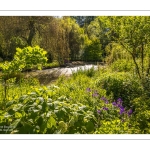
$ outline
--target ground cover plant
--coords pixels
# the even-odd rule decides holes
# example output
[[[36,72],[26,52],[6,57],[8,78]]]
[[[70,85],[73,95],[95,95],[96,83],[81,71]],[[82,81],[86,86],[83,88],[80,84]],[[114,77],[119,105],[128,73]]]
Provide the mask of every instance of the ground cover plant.
[[[83,133],[99,133],[99,130],[103,121],[107,121],[111,122],[116,120],[119,124],[121,121],[123,125],[128,119],[132,113],[132,109],[126,110],[122,105],[122,101],[120,98],[115,102],[111,102],[104,97],[100,97],[98,92],[89,88],[85,89],[85,95],[83,95],[89,99],[93,99],[87,103],[85,102],[78,102],[74,103],[75,99],[72,100],[64,95],[59,96],[59,87],[55,86],[51,86],[49,87],[43,87],[39,89],[37,88],[33,88],[33,92],[23,95],[16,101],[15,100],[7,102],[6,107],[6,112],[1,113],[1,121],[0,126],[5,126],[3,125],[10,127],[6,130],[2,132],[5,133],[46,133],[50,133],[48,134],[55,133]],[[131,133],[132,127],[125,131],[114,131],[114,133],[118,133],[122,132],[127,133]],[[107,134],[108,130],[106,129],[107,133],[105,130],[102,132]],[[125,127],[129,127],[127,124]]]

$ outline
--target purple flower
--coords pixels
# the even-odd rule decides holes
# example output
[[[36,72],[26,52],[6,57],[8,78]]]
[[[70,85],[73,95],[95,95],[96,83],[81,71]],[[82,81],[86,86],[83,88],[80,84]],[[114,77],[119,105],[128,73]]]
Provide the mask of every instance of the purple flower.
[[[89,88],[86,89],[87,92],[91,92],[91,89]]]
[[[109,103],[107,99],[105,97],[101,97],[101,100],[104,100],[107,105]]]
[[[105,97],[101,97],[101,101],[102,100],[106,101],[107,99]]]
[[[107,104],[110,102],[107,100],[104,102]]]
[[[98,97],[99,95],[97,91],[95,91],[92,95],[92,97]]]
[[[112,102],[112,105],[117,106],[117,103],[116,102]]]
[[[99,115],[101,111],[99,110],[97,110],[97,112]]]
[[[128,116],[130,116],[133,112],[131,108],[128,112]]]
[[[123,108],[122,104],[117,104],[117,107],[121,108],[122,110]]]
[[[123,107],[121,107],[120,110],[120,115],[124,113],[124,111],[125,111]]]
[[[104,110],[108,110],[108,108],[107,107],[103,107]]]
[[[117,101],[117,103],[123,104],[121,103],[123,102],[121,98],[118,98]]]
[[[98,97],[99,96],[98,93],[94,93],[93,92],[92,97]]]

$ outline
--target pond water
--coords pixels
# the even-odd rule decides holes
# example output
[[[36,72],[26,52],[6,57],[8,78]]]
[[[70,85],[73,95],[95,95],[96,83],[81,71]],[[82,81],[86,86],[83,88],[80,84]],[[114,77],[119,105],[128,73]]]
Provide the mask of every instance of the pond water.
[[[72,67],[68,67],[70,66],[66,67],[62,68],[63,67],[54,68],[42,70],[38,70],[27,73],[27,76],[34,77],[38,78],[40,82],[40,83],[44,84],[48,84],[52,81],[55,81],[59,76],[63,75],[68,76],[72,75],[73,72],[76,72],[81,69],[83,70],[87,70],[93,67],[95,68],[93,69],[97,69],[98,67],[97,65],[87,64],[89,65],[78,66]]]

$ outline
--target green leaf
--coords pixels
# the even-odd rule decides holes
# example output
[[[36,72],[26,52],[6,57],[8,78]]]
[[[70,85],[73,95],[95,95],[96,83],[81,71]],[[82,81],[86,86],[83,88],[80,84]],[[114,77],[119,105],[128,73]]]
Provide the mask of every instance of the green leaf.
[[[47,111],[47,103],[45,102],[43,102],[42,107],[42,109],[44,112]]]
[[[16,103],[17,102],[13,100],[11,101],[10,101],[6,103],[6,107],[8,107]]]
[[[39,117],[37,121],[37,123],[40,127],[43,123],[43,118],[41,117]]]
[[[60,129],[61,133],[65,133],[67,131],[68,127],[67,123],[63,122],[65,121],[60,121],[58,124],[58,129]]]
[[[11,115],[12,115],[16,112],[12,109],[11,109],[7,112]]]
[[[18,112],[15,113],[15,118],[19,119],[20,118],[22,117],[22,114]]]
[[[8,118],[12,116],[13,115],[11,115],[8,113],[7,113],[3,116],[6,118]]]
[[[88,132],[90,132],[94,130],[94,126],[93,122],[89,121],[86,123],[86,128]]]
[[[47,124],[47,128],[52,128],[52,126],[56,126],[56,122],[54,118],[52,116],[48,119]]]
[[[19,123],[21,119],[17,119],[10,125],[12,129],[15,129]]]

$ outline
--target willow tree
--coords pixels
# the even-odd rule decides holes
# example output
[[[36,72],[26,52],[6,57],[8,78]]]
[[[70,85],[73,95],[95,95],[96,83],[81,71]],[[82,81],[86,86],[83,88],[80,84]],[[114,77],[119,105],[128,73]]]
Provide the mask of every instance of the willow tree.
[[[31,46],[40,45],[40,41],[43,34],[47,28],[47,27],[55,18],[51,16],[0,16],[0,55],[1,53],[4,59],[8,57],[10,59],[12,59],[16,51],[16,47],[23,48],[27,46]]]

